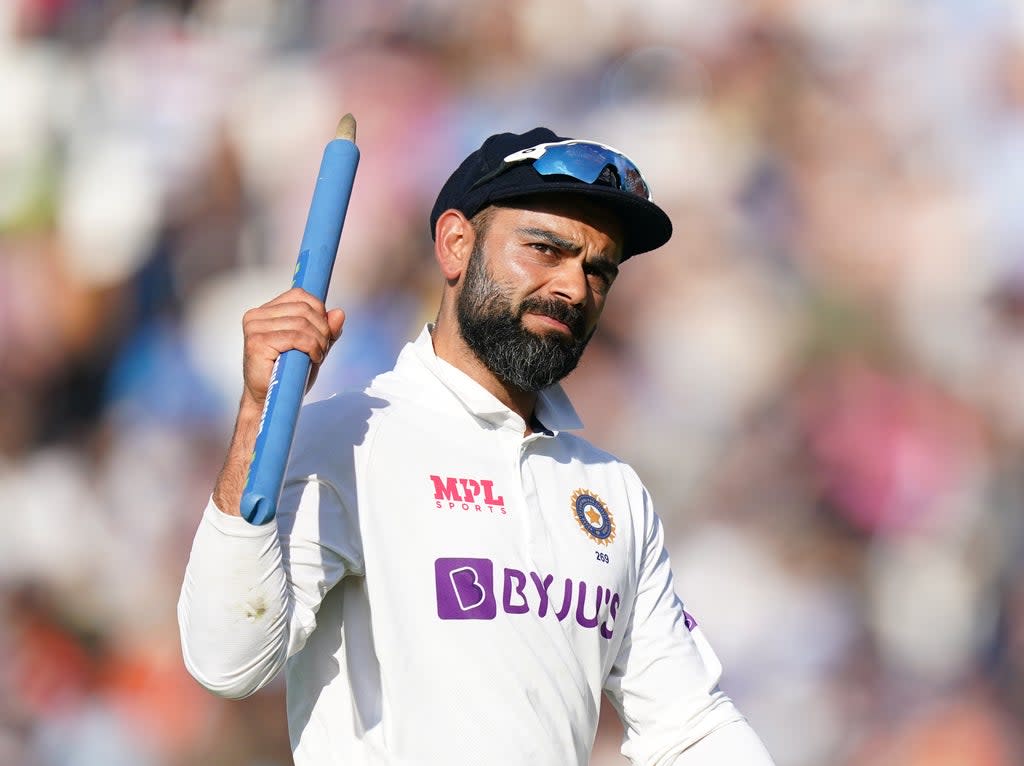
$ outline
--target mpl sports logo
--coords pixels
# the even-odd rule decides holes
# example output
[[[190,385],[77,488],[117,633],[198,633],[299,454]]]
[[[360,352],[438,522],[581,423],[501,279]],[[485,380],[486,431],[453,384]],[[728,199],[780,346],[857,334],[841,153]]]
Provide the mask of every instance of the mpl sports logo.
[[[504,613],[512,615],[534,614],[538,618],[552,617],[561,622],[571,616],[580,627],[597,630],[603,639],[612,639],[621,598],[619,594],[606,587],[566,578],[553,588],[555,576],[503,566],[500,588],[495,587],[495,563],[485,558],[438,558],[435,562],[435,581],[438,617],[443,620],[491,620],[496,618],[499,606]]]
[[[484,512],[507,515],[503,494],[496,494],[493,480],[429,475],[434,491],[435,507],[439,509]]]

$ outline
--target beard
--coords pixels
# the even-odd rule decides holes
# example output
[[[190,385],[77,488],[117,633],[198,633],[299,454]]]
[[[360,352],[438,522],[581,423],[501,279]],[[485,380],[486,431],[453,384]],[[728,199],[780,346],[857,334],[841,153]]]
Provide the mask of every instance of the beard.
[[[493,279],[486,269],[482,249],[478,238],[471,253],[462,290],[457,300],[457,314],[460,332],[467,345],[492,373],[505,385],[527,392],[537,392],[564,378],[576,367],[594,331],[586,332],[584,309],[555,299],[527,298],[514,307],[505,288]],[[521,320],[527,312],[549,316],[563,323],[570,329],[571,338],[556,332],[539,334],[528,331]]]

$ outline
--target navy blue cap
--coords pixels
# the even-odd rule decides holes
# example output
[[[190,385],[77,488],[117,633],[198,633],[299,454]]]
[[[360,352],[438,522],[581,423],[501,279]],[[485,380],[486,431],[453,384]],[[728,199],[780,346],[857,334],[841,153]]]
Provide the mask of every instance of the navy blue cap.
[[[485,207],[498,202],[511,204],[515,199],[539,194],[560,193],[579,195],[605,206],[617,216],[624,228],[623,259],[658,248],[668,241],[672,233],[671,221],[662,209],[649,200],[598,181],[589,184],[566,175],[541,175],[528,163],[519,164],[475,187],[482,178],[497,171],[509,154],[544,143],[573,140],[558,136],[550,129],[538,127],[522,134],[506,133],[492,135],[463,161],[444,184],[433,207],[430,218],[431,236],[435,236],[437,220],[447,209],[457,209],[470,218]]]

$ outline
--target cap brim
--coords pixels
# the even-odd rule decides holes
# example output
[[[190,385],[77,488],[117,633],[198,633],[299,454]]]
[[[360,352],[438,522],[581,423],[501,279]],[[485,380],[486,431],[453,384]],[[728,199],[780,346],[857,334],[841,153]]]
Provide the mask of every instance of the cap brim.
[[[552,193],[578,195],[608,207],[619,219],[624,227],[623,260],[635,255],[653,250],[665,244],[672,236],[672,224],[666,213],[654,203],[630,193],[608,186],[589,184],[564,176],[541,176],[528,166],[511,170],[479,190],[480,195],[474,206],[477,211],[490,204]]]

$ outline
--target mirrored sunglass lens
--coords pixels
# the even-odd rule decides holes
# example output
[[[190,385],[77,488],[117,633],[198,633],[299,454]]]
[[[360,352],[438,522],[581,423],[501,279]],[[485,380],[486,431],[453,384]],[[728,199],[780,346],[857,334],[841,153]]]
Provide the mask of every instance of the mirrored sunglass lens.
[[[650,190],[638,169],[633,164],[627,164],[623,170],[620,170],[626,190],[649,199],[650,197]]]
[[[614,168],[618,177],[618,188],[649,199],[649,190],[638,169],[620,155],[600,147],[586,144],[571,144],[569,145],[548,147],[544,154],[533,163],[535,169],[543,175],[567,175],[587,183],[595,182],[609,164]]]
[[[614,160],[609,153],[597,147],[585,144],[572,144],[568,145],[548,147],[542,156],[535,160],[534,167],[538,172],[547,175],[557,174],[568,175],[590,184],[596,180],[605,166],[610,163],[614,164]]]

